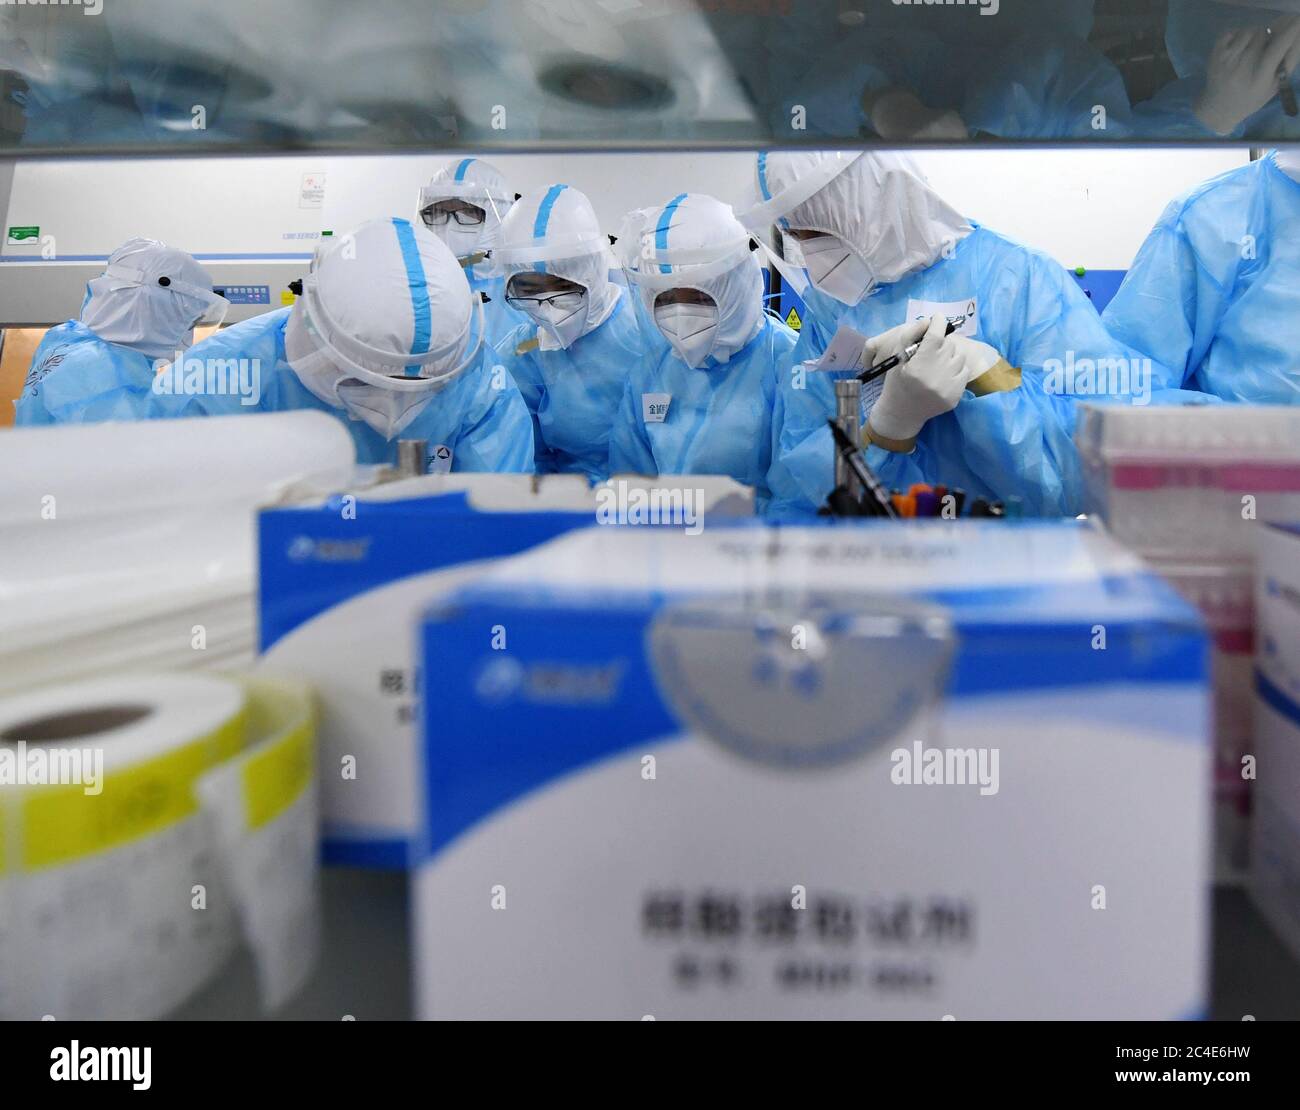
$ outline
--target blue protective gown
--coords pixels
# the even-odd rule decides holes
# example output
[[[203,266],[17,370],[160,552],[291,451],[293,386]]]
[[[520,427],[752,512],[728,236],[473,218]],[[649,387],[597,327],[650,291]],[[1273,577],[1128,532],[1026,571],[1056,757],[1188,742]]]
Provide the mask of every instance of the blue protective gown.
[[[505,299],[505,278],[501,276],[476,276],[476,271],[483,269],[482,265],[468,268],[464,272],[472,292],[476,295],[485,294],[488,299],[483,308],[486,333],[484,345],[495,348],[515,329],[532,323],[527,316],[514,309]]]
[[[1228,31],[1259,28],[1295,12],[1291,0],[1279,0],[1258,7],[1206,0],[1171,0],[1165,37],[1170,59],[1180,79],[1162,88],[1152,100],[1138,106],[1138,114],[1149,119],[1142,133],[1156,137],[1208,140],[1235,139],[1257,137],[1267,143],[1300,138],[1300,117],[1287,116],[1280,97],[1275,95],[1262,108],[1241,122],[1229,136],[1221,136],[1204,126],[1194,115],[1195,104],[1206,87],[1206,70],[1216,42]],[[1300,98],[1300,68],[1290,75],[1291,90]]]
[[[533,418],[537,473],[582,473],[592,481],[604,481],[609,475],[610,432],[624,394],[630,367],[645,361],[646,341],[626,292],[622,290],[615,308],[603,323],[565,349],[540,349],[537,345],[538,328],[531,322],[510,332],[498,346],[497,357],[512,375]]]
[[[982,14],[979,6],[876,5],[864,8],[861,24],[841,24],[835,5],[799,9],[796,13],[772,19],[765,90],[770,90],[770,119],[774,135],[804,140],[811,135],[844,140],[875,134],[870,120],[862,109],[863,95],[894,87],[911,90],[927,107],[957,111],[972,132],[1018,139],[1112,139],[1125,133],[1131,106],[1121,73],[1088,39],[1094,19],[1094,0],[1077,0],[1047,5],[1038,0],[1003,0],[994,19]],[[1096,127],[1098,105],[1108,112],[1105,129]]]
[[[1159,366],[1171,385],[1199,390],[1228,401],[1275,404],[1300,404],[1300,184],[1281,170],[1270,156],[1207,181],[1170,205],[1146,241],[1114,300],[1108,306],[1102,318],[1115,338],[1139,350]]]
[[[34,354],[22,392],[16,402],[15,424],[22,426],[142,419],[148,416],[153,399],[154,361],[142,353],[101,339],[79,320],[72,320],[49,329]]]
[[[531,472],[533,464],[532,428],[527,409],[513,381],[493,381],[491,352],[483,346],[474,365],[432,399],[430,403],[401,434],[402,439],[426,439],[431,451],[441,446],[451,451],[450,470],[458,472]],[[229,359],[258,360],[260,367],[260,396],[255,405],[245,405],[238,395],[159,396],[156,415],[188,416],[317,409],[343,420],[355,443],[358,463],[396,463],[397,440],[387,440],[363,421],[350,417],[346,410],[329,405],[305,387],[285,358],[285,329],[291,307],[253,317],[217,333],[193,347],[186,360]]]
[[[690,368],[666,345],[657,358],[641,358],[631,366],[610,444],[610,472],[649,475],[725,475],[755,489],[759,510],[764,511],[770,495],[766,478],[771,462],[773,404],[776,396],[778,371],[795,347],[796,334],[776,319],[765,315],[760,332],[725,364],[710,362],[699,368]],[[666,418],[646,420],[649,394],[668,394]]]
[[[827,422],[835,413],[834,374],[819,372],[798,373],[802,361],[819,359],[841,322],[870,338],[932,311],[923,302],[950,305],[949,314],[965,314],[974,300],[979,330],[971,337],[989,344],[1024,375],[1019,389],[977,396],[969,390],[954,410],[926,423],[911,454],[893,453],[872,445],[866,459],[887,488],[905,492],[914,484],[940,484],[965,490],[971,498],[1020,499],[1028,516],[1075,515],[1081,511],[1082,481],[1074,441],[1076,397],[1048,391],[1045,363],[1132,355],[1108,336],[1099,315],[1073,278],[1056,260],[977,225],[957,246],[951,257],[877,290],[858,305],[850,308],[810,287],[807,296],[809,311],[793,358],[781,374],[774,424],[774,460],[769,480],[773,498],[770,514],[781,519],[815,514],[833,489],[833,449]]]

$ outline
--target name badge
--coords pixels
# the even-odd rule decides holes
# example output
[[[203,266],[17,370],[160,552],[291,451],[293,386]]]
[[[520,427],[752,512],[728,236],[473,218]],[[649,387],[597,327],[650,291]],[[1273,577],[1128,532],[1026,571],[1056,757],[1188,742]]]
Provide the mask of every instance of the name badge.
[[[978,334],[979,328],[978,305],[977,298],[972,297],[964,300],[951,302],[935,302],[911,299],[907,306],[907,322],[939,315],[944,316],[952,322],[964,317],[964,321],[954,334],[972,338]]]
[[[453,452],[451,448],[445,445],[439,444],[430,447],[427,452],[426,461],[426,472],[432,474],[445,474],[451,472],[453,460]]]
[[[666,420],[671,402],[671,395],[666,393],[642,393],[643,422],[648,423],[661,423]]]

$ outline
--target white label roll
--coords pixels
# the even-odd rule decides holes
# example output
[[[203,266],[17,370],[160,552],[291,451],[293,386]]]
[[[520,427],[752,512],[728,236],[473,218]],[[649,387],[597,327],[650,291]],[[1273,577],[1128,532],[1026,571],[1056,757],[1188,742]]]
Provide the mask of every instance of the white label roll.
[[[306,690],[287,684],[171,674],[149,677],[119,676],[46,689],[0,703],[0,1018],[145,1019],[163,1016],[211,978],[235,949],[242,927],[257,964],[264,1005],[275,1007],[302,985],[317,949],[317,814],[313,708]]]

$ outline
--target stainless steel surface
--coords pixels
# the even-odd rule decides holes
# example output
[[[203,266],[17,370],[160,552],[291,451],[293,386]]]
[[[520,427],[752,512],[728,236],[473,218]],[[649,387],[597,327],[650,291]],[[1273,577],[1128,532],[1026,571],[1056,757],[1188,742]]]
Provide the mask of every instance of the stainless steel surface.
[[[416,440],[400,439],[398,443],[398,451],[397,470],[402,477],[419,477],[425,473],[425,463],[428,446],[428,440]]]
[[[861,383],[856,378],[835,382],[835,389],[837,406],[836,423],[855,444],[860,440]],[[861,498],[866,492],[848,464],[837,451],[835,455],[835,487],[847,490],[856,498]]]

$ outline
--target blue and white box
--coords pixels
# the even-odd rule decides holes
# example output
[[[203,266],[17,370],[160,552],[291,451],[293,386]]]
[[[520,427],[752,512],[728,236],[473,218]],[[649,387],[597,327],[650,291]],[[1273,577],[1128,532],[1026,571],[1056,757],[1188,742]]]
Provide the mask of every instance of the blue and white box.
[[[259,669],[311,681],[318,697],[324,859],[330,863],[390,868],[408,866],[412,836],[421,825],[423,807],[415,709],[419,685],[415,643],[419,615],[432,599],[479,574],[493,559],[518,553],[572,529],[594,524],[585,482],[550,497],[532,497],[527,476],[424,477],[338,497],[312,507],[279,507],[262,511],[259,524]],[[551,490],[568,483],[547,482]]]
[[[634,528],[583,530],[504,562],[434,606],[424,626],[427,837],[412,885],[417,1015],[423,1018],[622,1019],[822,1018],[981,1019],[1195,1018],[1206,1010],[1210,846],[1207,639],[1198,614],[1136,558],[1078,524],[921,523],[794,529],[710,529],[696,536]]]
[[[420,679],[416,651],[419,618],[431,600],[475,578],[496,559],[521,552],[571,530],[619,518],[619,508],[672,504],[690,510],[664,522],[693,532],[709,518],[753,517],[753,493],[728,479],[694,478],[627,479],[591,488],[583,477],[500,474],[429,475],[381,485],[308,507],[279,507],[261,512],[259,526],[259,668],[312,682],[318,694],[324,858],[328,863],[393,868],[408,866],[413,835],[423,827],[423,780],[415,721]]]

